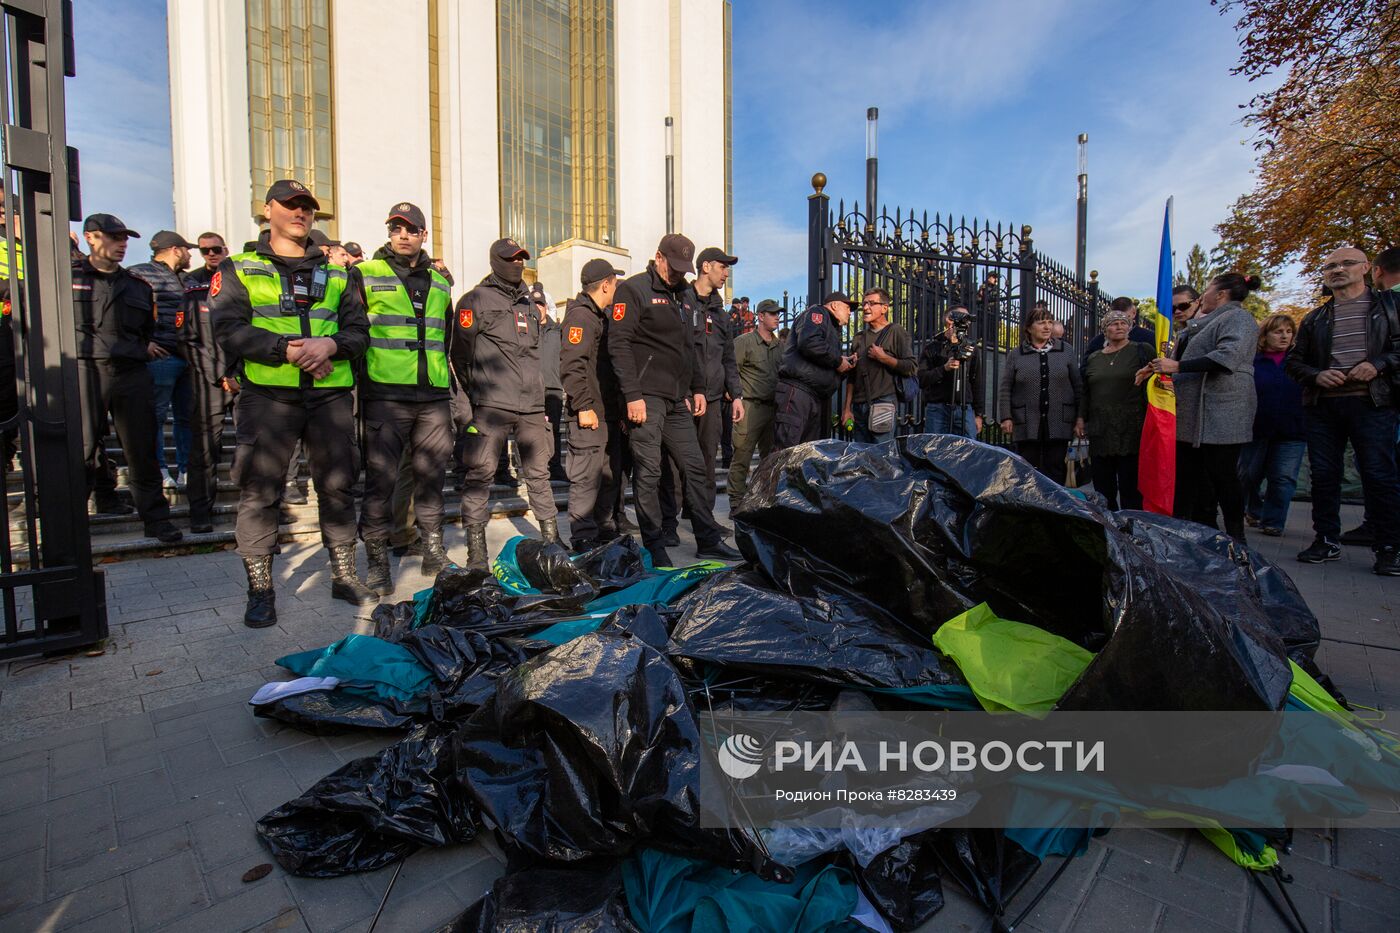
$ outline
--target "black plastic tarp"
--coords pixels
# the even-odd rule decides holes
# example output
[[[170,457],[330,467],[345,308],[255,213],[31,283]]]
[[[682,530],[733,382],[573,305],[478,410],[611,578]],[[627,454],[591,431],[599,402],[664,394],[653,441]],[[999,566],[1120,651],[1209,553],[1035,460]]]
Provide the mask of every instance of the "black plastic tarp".
[[[762,463],[735,514],[740,549],[781,589],[797,593],[815,590],[826,575],[926,634],[972,604],[986,601],[999,616],[1038,625],[1099,653],[1095,661],[1061,701],[1066,709],[1279,709],[1292,679],[1282,641],[1270,618],[1268,598],[1261,590],[1250,613],[1237,613],[1238,600],[1221,608],[1201,589],[1199,545],[1183,556],[1154,538],[1155,548],[1134,539],[1126,519],[1046,479],[1012,453],[971,440],[943,435],[917,435],[878,445],[819,442],[784,450]]]

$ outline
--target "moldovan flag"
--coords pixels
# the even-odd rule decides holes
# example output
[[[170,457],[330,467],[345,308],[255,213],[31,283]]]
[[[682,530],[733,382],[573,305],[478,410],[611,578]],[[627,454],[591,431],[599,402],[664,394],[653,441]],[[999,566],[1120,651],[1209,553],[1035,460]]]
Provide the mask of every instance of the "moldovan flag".
[[[1152,375],[1147,384],[1148,409],[1142,432],[1139,463],[1139,486],[1145,510],[1164,515],[1172,515],[1174,496],[1176,426],[1175,396],[1168,376]],[[1164,355],[1171,338],[1173,272],[1170,239],[1171,200],[1169,199],[1164,217],[1157,289],[1157,314],[1155,320],[1155,345],[1158,355]]]

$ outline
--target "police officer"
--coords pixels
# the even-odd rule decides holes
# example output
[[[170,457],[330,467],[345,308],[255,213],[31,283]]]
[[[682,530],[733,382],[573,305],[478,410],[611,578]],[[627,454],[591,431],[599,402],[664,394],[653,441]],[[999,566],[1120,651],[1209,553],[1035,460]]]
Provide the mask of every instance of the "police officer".
[[[560,323],[549,318],[550,301],[541,284],[537,282],[531,286],[531,299],[538,313],[541,331],[541,367],[545,390],[545,408],[551,431],[553,450],[548,466],[550,481],[568,481],[562,462],[563,430],[565,396],[560,369],[563,331]]]
[[[562,326],[561,373],[568,404],[569,454],[567,469],[570,484],[568,506],[572,550],[580,552],[613,539],[618,534],[617,517],[622,476],[622,403],[607,346],[608,317],[622,272],[605,259],[595,258],[585,263],[580,275],[582,290],[567,306]]]
[[[222,452],[225,418],[239,389],[234,363],[226,357],[214,336],[208,300],[212,278],[227,252],[222,236],[206,232],[197,239],[205,264],[185,277],[183,310],[179,321],[182,351],[189,367],[192,395],[190,419],[191,440],[187,492],[190,510],[190,530],[196,534],[213,531],[213,509],[217,493],[218,467]]]
[[[824,305],[806,312],[796,323],[784,352],[776,398],[774,444],[778,450],[822,437],[821,415],[825,403],[837,388],[838,377],[854,369],[854,361],[840,353],[841,329],[850,318],[851,300],[840,291],[829,294]]]
[[[661,539],[662,531],[658,487],[664,449],[681,468],[699,556],[737,561],[739,553],[726,545],[705,495],[704,460],[696,437],[694,415],[704,415],[706,399],[699,343],[704,327],[687,296],[686,274],[694,271],[694,244],[681,234],[666,234],[646,270],[625,280],[615,294],[608,331],[608,349],[625,403],[629,442],[635,465],[634,487],[643,542],[658,566],[672,565]]]
[[[497,240],[489,250],[491,273],[458,301],[451,348],[452,368],[467,393],[472,410],[465,456],[467,464],[461,511],[467,532],[468,568],[489,569],[486,547],[489,490],[503,444],[514,430],[530,504],[544,541],[558,544],[557,514],[546,468],[553,448],[545,411],[545,392],[540,359],[541,333],[539,315],[523,282],[524,264],[530,254],[512,238]]]
[[[413,484],[413,510],[420,537],[423,574],[434,576],[450,563],[442,537],[443,488],[454,441],[449,399],[448,319],[451,308],[450,285],[423,248],[427,235],[426,219],[420,207],[402,201],[390,210],[387,220],[389,242],[351,272],[352,287],[360,289],[366,304],[371,335],[365,357],[365,378],[360,387],[366,462],[365,494],[359,528],[365,544],[369,570],[366,584],[384,596],[393,591],[388,555],[393,524],[391,503],[405,451],[409,451]]]
[[[697,434],[705,464],[705,494],[712,509],[716,499],[715,465],[722,437],[725,409],[734,423],[741,423],[745,416],[741,385],[735,357],[731,317],[724,309],[722,290],[739,258],[714,247],[708,247],[700,252],[696,260],[698,274],[691,288],[703,323],[702,349],[706,402],[704,414],[696,417]]]
[[[369,338],[363,299],[358,290],[350,288],[346,269],[330,263],[308,237],[318,202],[301,182],[284,178],[268,188],[263,212],[270,225],[253,250],[225,259],[211,282],[209,299],[215,334],[225,353],[240,360],[241,371],[234,479],[241,489],[235,537],[247,571],[249,587],[244,622],[250,627],[266,627],[276,623],[275,596],[271,575],[272,555],[277,552],[279,502],[294,446],[303,440],[317,494],[322,540],[330,551],[333,597],[357,604],[375,603],[378,596],[357,577],[355,567],[355,512],[351,489],[359,468],[353,416],[353,360],[363,355]]]
[[[736,425],[734,441],[734,458],[728,474],[728,494],[732,503],[745,495],[752,457],[756,448],[761,459],[771,452],[773,445],[773,426],[778,373],[783,347],[775,332],[782,307],[773,299],[761,299],[756,310],[756,329],[735,339],[734,350],[741,380],[744,404],[744,419]]]
[[[72,288],[76,322],[79,388],[83,406],[83,429],[90,488],[97,489],[102,472],[101,493],[115,497],[115,480],[103,449],[109,413],[127,462],[129,483],[146,535],[170,544],[183,537],[170,521],[170,506],[163,493],[155,453],[154,384],[146,363],[154,357],[155,298],[150,286],[120,266],[130,236],[139,236],[111,214],[93,214],[84,221],[84,235],[91,253],[72,264]]]
[[[181,334],[184,317],[184,273],[190,265],[190,251],[196,247],[174,231],[161,230],[151,238],[152,261],[130,267],[130,272],[151,286],[156,301],[157,315],[152,348],[153,358],[148,364],[155,382],[156,455],[166,488],[174,488],[187,479],[190,436],[191,387],[187,361],[182,351]],[[164,428],[166,416],[173,411],[174,418],[173,435],[177,454],[174,472],[168,469],[165,453]]]

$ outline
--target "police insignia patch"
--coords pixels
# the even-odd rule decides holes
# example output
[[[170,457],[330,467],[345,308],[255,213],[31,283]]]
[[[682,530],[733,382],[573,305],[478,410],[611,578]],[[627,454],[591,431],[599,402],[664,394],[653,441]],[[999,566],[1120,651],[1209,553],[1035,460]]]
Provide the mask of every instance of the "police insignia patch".
[[[810,318],[813,323],[820,324],[823,322],[824,318],[823,314],[819,311],[815,311],[811,313]]]
[[[580,327],[569,327],[568,337],[569,343],[576,344],[581,343],[583,335],[583,329]]]
[[[217,296],[220,292],[222,280],[221,272],[216,271],[211,280],[209,290],[209,297],[212,298]]]
[[[473,323],[473,311],[469,308],[462,308],[459,312],[459,323],[462,328],[467,329],[471,328]]]
[[[626,308],[625,303],[617,303],[613,305],[612,314],[613,320],[620,321],[624,319]]]
[[[182,310],[176,313],[174,326],[178,329],[184,326],[185,312]]]

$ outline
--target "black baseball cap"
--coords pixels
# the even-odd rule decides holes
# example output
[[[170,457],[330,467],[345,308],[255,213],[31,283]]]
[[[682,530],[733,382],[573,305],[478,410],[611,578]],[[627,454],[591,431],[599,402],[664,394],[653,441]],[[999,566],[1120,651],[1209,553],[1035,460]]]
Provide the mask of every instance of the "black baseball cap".
[[[623,277],[626,273],[614,267],[613,263],[603,258],[594,258],[585,263],[582,268],[580,277],[581,285],[586,288],[611,276]]]
[[[490,250],[491,255],[501,259],[512,260],[519,258],[530,259],[531,257],[527,250],[511,237],[499,239],[493,243]]]
[[[828,304],[834,301],[841,301],[849,306],[855,303],[844,293],[840,291],[834,291],[827,294],[823,304]]]
[[[781,306],[775,299],[767,298],[759,301],[755,313],[758,314],[765,314],[780,315],[782,310]]]
[[[385,224],[389,224],[398,219],[421,230],[426,230],[426,217],[420,208],[407,201],[396,204],[390,211]]]
[[[183,247],[187,249],[195,249],[195,245],[188,242],[180,235],[173,231],[161,230],[151,238],[150,245],[153,253],[157,253],[163,250],[174,247]]]
[[[293,179],[281,179],[273,183],[266,192],[265,202],[276,201],[283,203],[291,202],[299,198],[309,199],[315,211],[320,209],[319,203],[305,185]]]
[[[727,254],[721,249],[717,247],[706,247],[696,258],[695,264],[697,268],[703,268],[704,263],[708,262],[717,261],[729,266],[735,265],[739,260],[737,256],[732,256]]]
[[[84,221],[83,232],[99,232],[112,235],[123,235],[130,237],[139,238],[140,234],[130,229],[115,215],[103,213],[89,215]]]
[[[325,232],[318,229],[314,229],[309,233],[309,238],[312,244],[318,247],[333,247],[342,245],[340,241],[330,238]]]
[[[695,246],[690,239],[681,234],[670,233],[663,236],[658,246],[658,251],[665,258],[672,269],[682,273],[692,274],[696,271],[693,261],[695,253]]]
[[[528,290],[532,301],[536,303],[547,303],[545,291],[541,283],[535,281]]]
[[[356,258],[361,258],[363,255],[363,248],[356,242],[348,241],[343,244],[343,246],[350,255]]]

